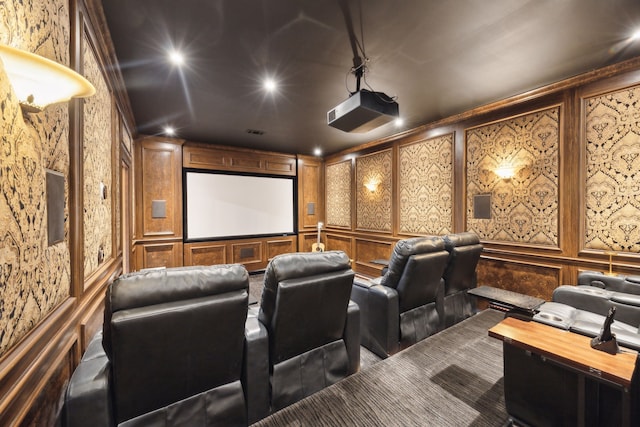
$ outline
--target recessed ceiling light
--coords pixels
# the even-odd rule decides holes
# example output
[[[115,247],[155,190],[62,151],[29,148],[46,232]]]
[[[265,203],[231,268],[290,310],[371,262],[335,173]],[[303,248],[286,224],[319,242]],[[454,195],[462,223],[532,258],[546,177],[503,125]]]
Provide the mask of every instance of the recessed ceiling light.
[[[276,90],[277,86],[276,82],[271,78],[266,78],[263,83],[263,86],[265,90],[269,92],[273,92]]]
[[[320,156],[322,155],[322,151],[321,148],[317,147],[318,148],[315,148],[313,152],[315,156]]]
[[[180,66],[185,63],[184,62],[185,59],[183,54],[181,52],[174,50],[173,50],[169,52],[169,60],[175,65]]]
[[[175,134],[175,130],[174,128],[170,126],[166,126],[164,129],[164,131],[165,135],[170,136],[174,136]]]
[[[400,127],[403,126],[404,122],[404,120],[403,119],[398,117],[394,121],[396,127]]]
[[[640,29],[638,29],[632,34],[631,39],[633,41],[640,40]]]

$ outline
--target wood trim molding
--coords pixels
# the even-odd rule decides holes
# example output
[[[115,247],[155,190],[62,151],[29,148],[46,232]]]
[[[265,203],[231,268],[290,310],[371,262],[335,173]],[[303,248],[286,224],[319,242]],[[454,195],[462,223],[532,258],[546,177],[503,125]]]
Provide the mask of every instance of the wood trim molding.
[[[246,149],[187,143],[183,148],[183,167],[199,169],[255,173],[290,176],[296,176],[297,157],[293,155]]]

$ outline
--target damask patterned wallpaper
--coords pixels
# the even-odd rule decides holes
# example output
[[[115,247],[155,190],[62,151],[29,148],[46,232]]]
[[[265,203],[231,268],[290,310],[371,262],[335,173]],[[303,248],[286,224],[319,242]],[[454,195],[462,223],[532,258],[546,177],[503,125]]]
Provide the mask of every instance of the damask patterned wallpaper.
[[[20,340],[57,305],[69,296],[70,284],[70,259],[68,243],[68,221],[65,221],[65,241],[48,247],[46,217],[45,168],[63,172],[65,178],[65,218],[68,218],[68,187],[69,154],[68,150],[69,120],[67,104],[50,106],[44,112],[23,116],[3,67],[0,63],[0,184],[0,356]],[[36,53],[64,64],[69,65],[69,14],[67,1],[33,0],[0,1],[0,42]]]
[[[338,163],[327,165],[326,170],[326,221],[328,226],[351,228],[351,160]]]
[[[482,240],[525,243],[558,247],[558,223],[558,181],[560,106],[539,111],[466,130],[467,178],[467,229],[476,232]],[[474,195],[491,194],[491,219],[474,219]],[[515,167],[515,176],[509,180],[500,179],[495,172],[498,167],[508,165]]]
[[[84,118],[83,140],[84,216],[84,272],[86,278],[99,268],[99,252],[104,260],[108,259],[113,255],[112,240],[112,194],[113,185],[117,184],[112,178],[113,167],[111,146],[112,142],[112,122],[111,118],[112,106],[110,94],[105,80],[94,52],[86,37],[83,41],[83,65],[84,73],[88,80],[92,82],[96,88],[96,94],[84,100],[83,114]],[[101,184],[106,186],[106,199],[102,199]]]
[[[400,194],[399,207],[399,232],[404,234],[441,235],[452,233],[453,169],[453,134],[433,138],[399,147],[399,190]]]
[[[388,232],[392,232],[392,180],[393,158],[391,149],[360,157],[356,158],[356,225],[358,229]],[[370,191],[365,184],[375,184],[375,190]]]
[[[585,207],[586,211],[585,248],[591,249],[638,253],[640,249],[640,230],[638,222],[640,215],[640,85],[631,88],[586,99],[584,104],[585,112],[584,130],[586,139],[586,170]]]

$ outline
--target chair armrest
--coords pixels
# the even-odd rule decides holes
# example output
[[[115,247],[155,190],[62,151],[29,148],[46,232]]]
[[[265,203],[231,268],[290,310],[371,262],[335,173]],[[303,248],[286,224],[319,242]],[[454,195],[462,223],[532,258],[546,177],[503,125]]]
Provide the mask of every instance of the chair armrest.
[[[355,280],[351,293],[351,300],[358,304],[360,311],[360,325],[361,344],[380,357],[385,358],[398,351],[399,341],[399,306],[397,290],[373,283],[372,281],[362,282]]]
[[[611,298],[611,300],[618,303],[625,304],[631,306],[640,307],[640,295],[629,294],[623,293],[615,293]]]
[[[269,362],[268,333],[266,328],[258,319],[257,314],[257,310],[250,309],[245,325],[245,355],[242,378],[247,406],[247,413],[248,423],[251,424],[269,415],[270,406],[269,385]]]
[[[601,315],[606,316],[612,304],[610,300],[613,293],[610,291],[591,286],[585,285],[571,286],[573,285],[562,285],[555,289],[552,296],[552,301],[569,305],[577,309],[583,310]]]
[[[110,362],[102,346],[102,334],[100,330],[91,341],[83,358],[71,377],[65,395],[63,413],[63,425],[68,427],[93,426],[114,426],[114,419],[110,385]]]
[[[360,307],[354,302],[350,300],[347,309],[347,314],[344,332],[344,339],[347,351],[349,362],[349,369],[348,373],[352,374],[356,372],[360,369]]]

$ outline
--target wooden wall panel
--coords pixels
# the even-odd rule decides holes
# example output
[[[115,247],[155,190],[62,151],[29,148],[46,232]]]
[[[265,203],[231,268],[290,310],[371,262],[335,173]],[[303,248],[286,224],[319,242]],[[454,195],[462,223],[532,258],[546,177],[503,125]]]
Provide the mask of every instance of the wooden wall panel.
[[[317,231],[313,233],[306,233],[298,235],[298,241],[299,243],[298,250],[302,252],[310,252],[312,249],[312,245],[317,242]],[[321,242],[325,244],[325,250],[329,250],[328,247],[327,236],[323,233],[321,233]]]
[[[141,202],[138,207],[139,219],[139,238],[144,239],[182,237],[182,140],[170,140],[153,137],[145,137],[137,142],[139,165],[138,163],[137,201]],[[154,200],[157,203],[163,203],[165,208],[165,215],[160,217],[152,216],[152,208]]]
[[[296,156],[287,154],[237,148],[232,148],[214,145],[206,145],[189,142],[185,145],[184,150],[183,167],[189,168],[269,174],[292,176],[296,176]]]
[[[263,261],[263,241],[240,241],[242,242],[231,243],[231,257],[230,262],[243,264],[249,270],[254,270],[264,268]]]
[[[562,267],[532,262],[524,262],[520,261],[483,258],[480,262],[477,270],[479,286],[484,285],[496,287],[545,299],[550,301],[553,290],[560,285],[561,271]]]
[[[328,232],[325,235],[326,245],[324,249],[328,251],[339,250],[344,251],[352,259],[354,255],[353,244],[353,239],[349,236],[339,235]]]
[[[378,260],[388,260],[390,257],[395,245],[395,241],[385,241],[373,240],[362,238],[355,238],[355,258],[354,260],[357,267],[357,271],[372,276],[379,276],[381,271],[384,266],[378,263],[371,262]]]
[[[58,364],[52,364],[52,368],[51,373],[47,382],[47,387],[42,390],[35,398],[33,403],[26,413],[22,423],[25,426],[55,426],[59,414],[62,409],[62,402],[59,396],[63,395],[68,383],[70,377],[73,372],[74,360],[72,352],[68,352]]]
[[[166,267],[168,268],[182,266],[183,246],[182,242],[169,242],[167,243],[148,243],[141,246],[140,248],[142,252],[142,265],[138,268],[149,268]]]
[[[323,164],[319,159],[306,156],[299,156],[298,161],[298,229],[299,233],[316,228],[319,222],[324,222],[323,182]]]
[[[184,265],[214,265],[226,263],[227,255],[226,250],[226,246],[224,243],[216,242],[203,242],[199,243],[190,243],[184,244]]]
[[[223,240],[211,242],[193,242],[184,244],[184,265],[207,265],[237,263],[242,264],[250,271],[257,271],[265,269],[270,259],[279,254],[295,252],[298,242],[297,236],[281,236],[279,237],[264,237],[230,240]]]
[[[266,252],[267,260],[270,260],[277,255],[294,252],[296,251],[296,247],[294,239],[273,239],[271,240],[266,240],[265,244],[266,248]]]

